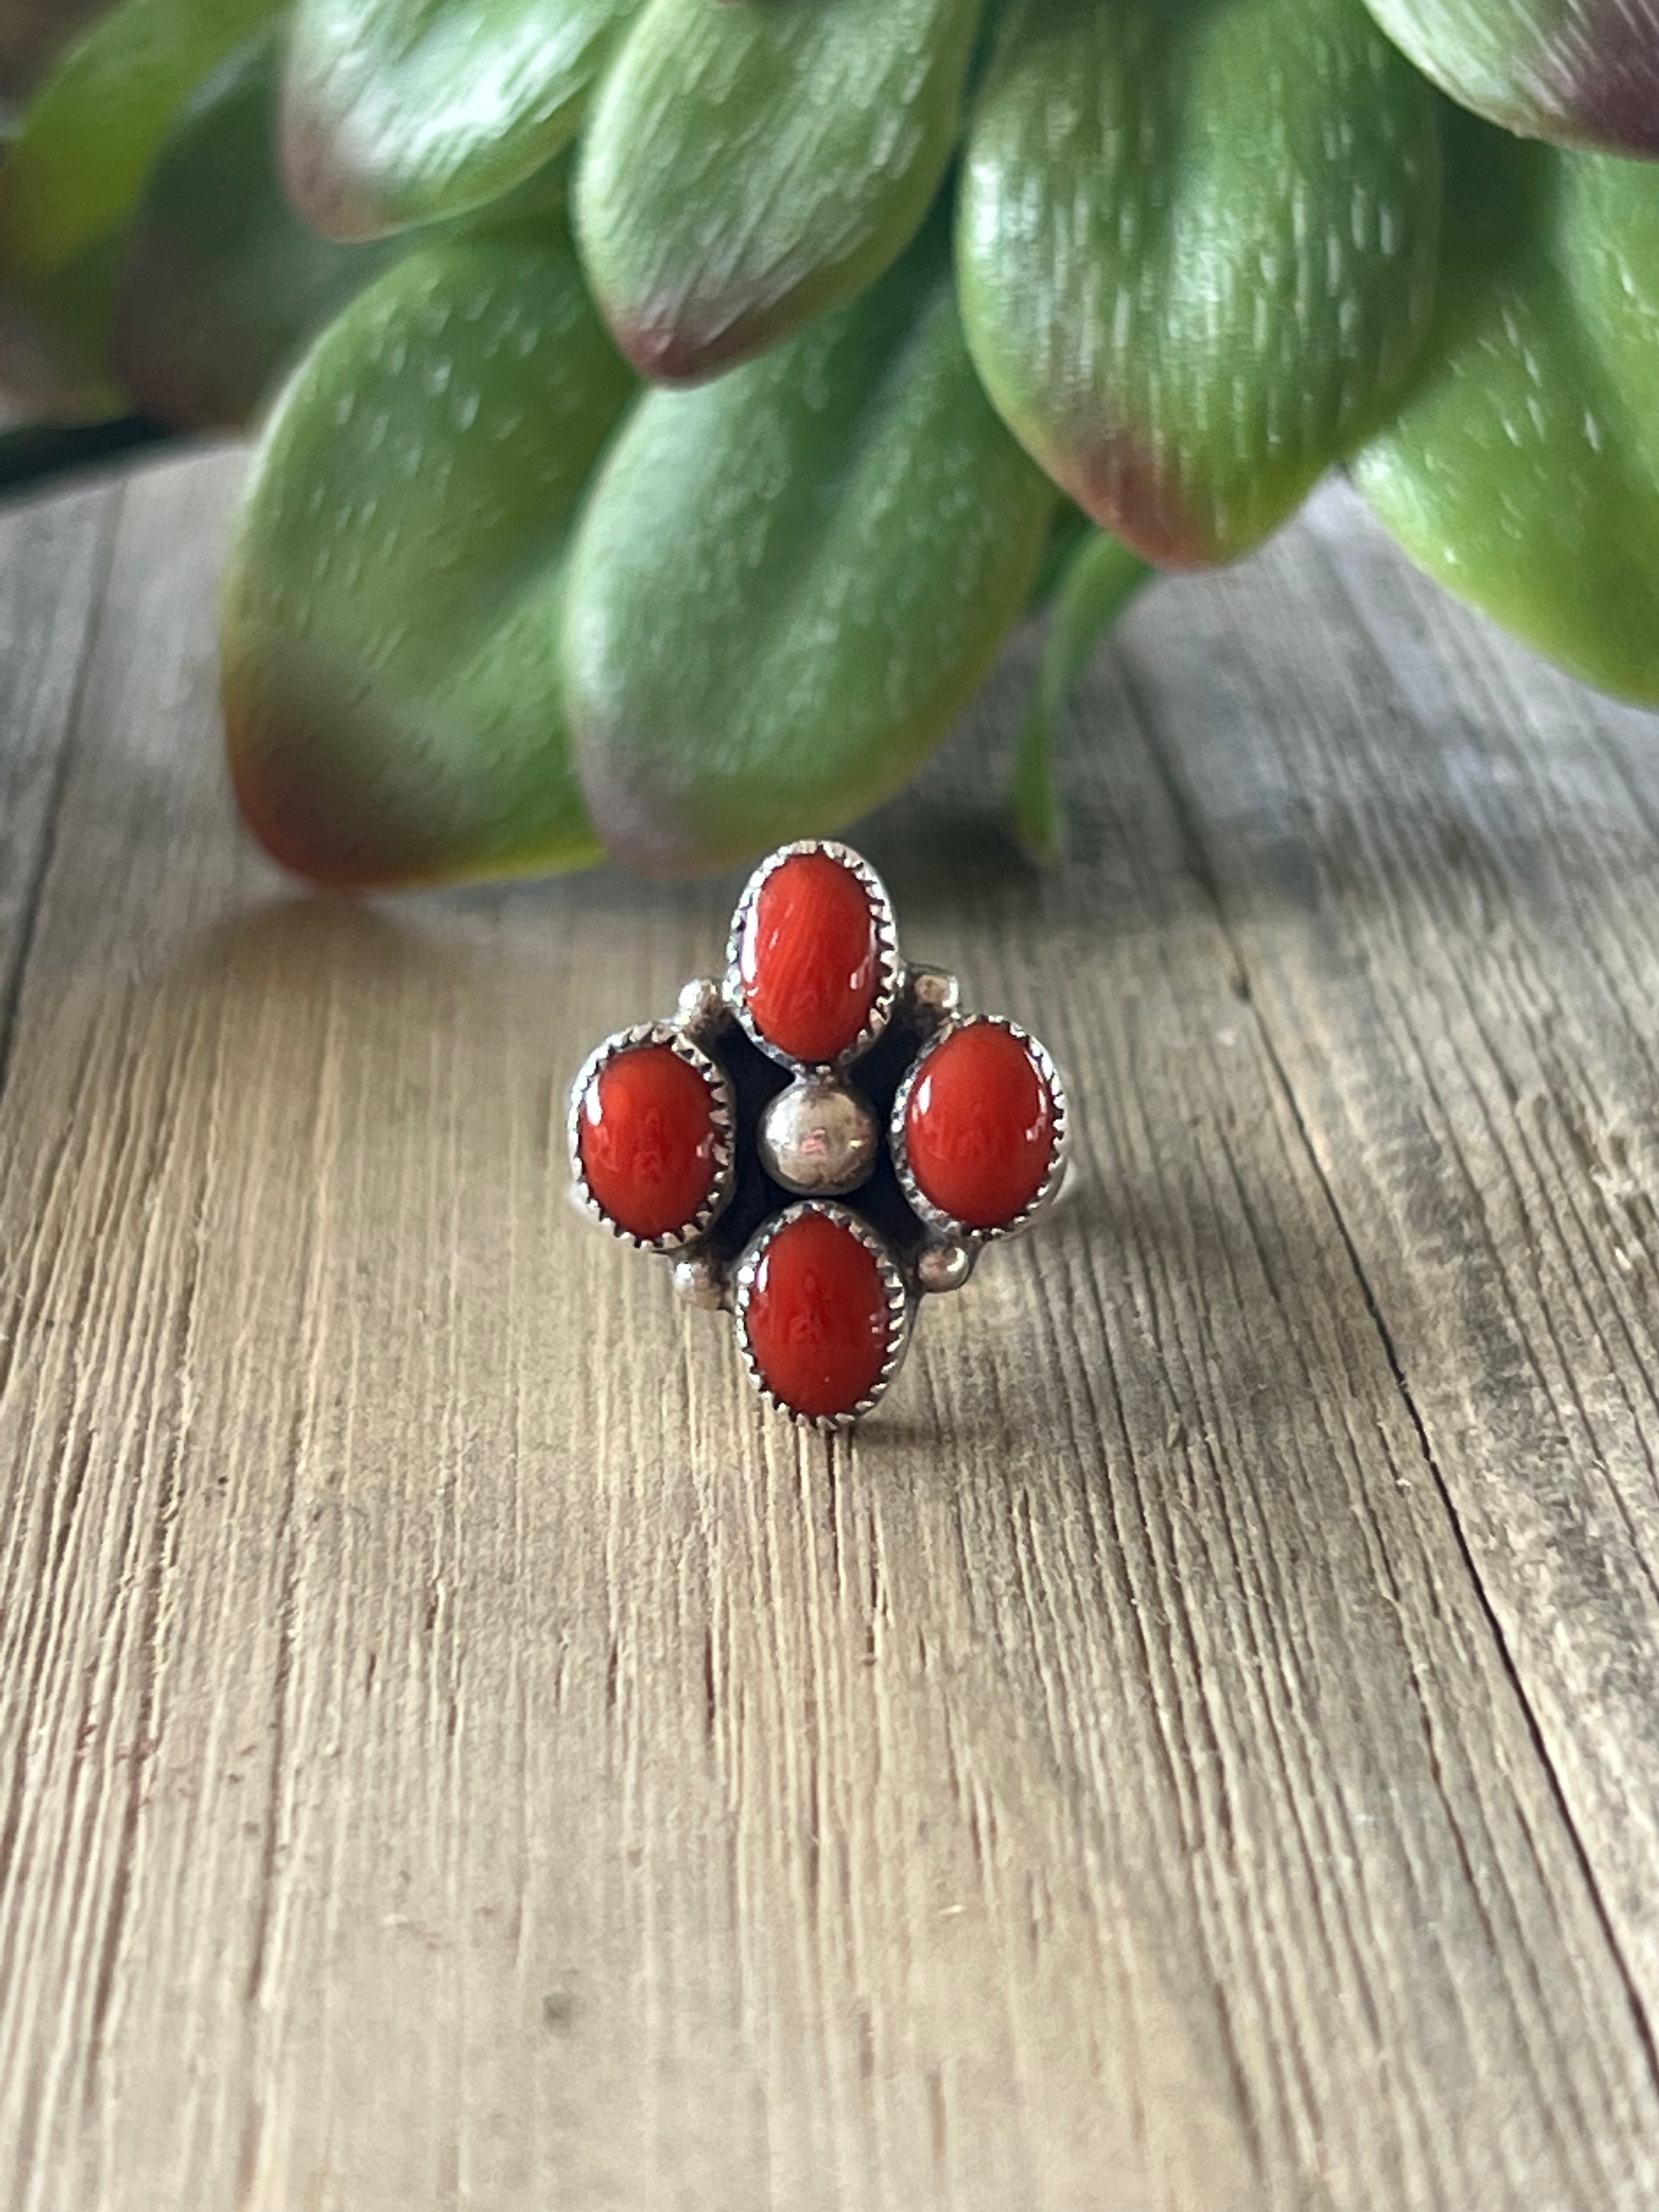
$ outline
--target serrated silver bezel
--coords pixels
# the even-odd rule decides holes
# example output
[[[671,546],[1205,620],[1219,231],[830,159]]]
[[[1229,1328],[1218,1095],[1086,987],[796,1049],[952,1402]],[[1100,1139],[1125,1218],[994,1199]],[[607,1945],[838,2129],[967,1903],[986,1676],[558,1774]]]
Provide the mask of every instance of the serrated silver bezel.
[[[885,1031],[896,1007],[905,975],[899,956],[895,910],[884,883],[863,857],[839,840],[805,839],[781,847],[760,865],[750,878],[734,911],[728,939],[724,989],[726,1000],[751,1042],[775,1060],[797,1073],[842,1070],[863,1056]],[[741,974],[742,942],[751,911],[767,879],[787,861],[800,854],[818,854],[830,858],[854,875],[868,898],[874,923],[878,966],[878,988],[867,1024],[857,1037],[831,1061],[805,1061],[782,1051],[763,1035],[750,1015]]]
[[[1069,1121],[1064,1080],[1053,1057],[1041,1042],[1020,1024],[1000,1015],[969,1014],[953,1018],[924,1048],[907,1073],[895,1098],[889,1128],[890,1150],[895,1170],[908,1203],[924,1224],[974,1249],[1018,1234],[1031,1224],[1054,1200],[1063,1178],[1069,1148]],[[1004,1030],[1018,1040],[1031,1055],[1048,1090],[1054,1116],[1054,1140],[1045,1179],[1026,1208],[1009,1222],[990,1229],[975,1229],[949,1214],[929,1200],[918,1185],[908,1160],[905,1126],[911,1094],[933,1055],[956,1034],[970,1028],[988,1025]]]
[[[884,1397],[902,1363],[908,1345],[914,1311],[911,1292],[885,1242],[857,1213],[833,1201],[808,1200],[792,1206],[764,1223],[739,1258],[733,1279],[733,1317],[737,1341],[750,1382],[770,1409],[784,1415],[797,1425],[826,1435],[843,1431],[871,1412]],[[826,1216],[854,1235],[875,1257],[885,1288],[889,1328],[885,1361],[872,1389],[854,1407],[833,1415],[813,1416],[791,1407],[770,1388],[761,1370],[749,1336],[748,1316],[762,1260],[772,1242],[791,1224],[811,1213]]]
[[[730,1079],[718,1062],[676,1024],[654,1021],[633,1027],[610,1036],[589,1055],[571,1085],[567,1116],[567,1135],[573,1190],[587,1215],[618,1239],[639,1249],[661,1255],[678,1255],[706,1237],[730,1200],[735,1183],[735,1100]],[[707,1199],[696,1214],[678,1230],[648,1240],[625,1228],[604,1207],[592,1191],[580,1156],[580,1125],[582,1103],[593,1082],[611,1061],[633,1050],[650,1046],[666,1047],[702,1076],[710,1094],[716,1170]]]

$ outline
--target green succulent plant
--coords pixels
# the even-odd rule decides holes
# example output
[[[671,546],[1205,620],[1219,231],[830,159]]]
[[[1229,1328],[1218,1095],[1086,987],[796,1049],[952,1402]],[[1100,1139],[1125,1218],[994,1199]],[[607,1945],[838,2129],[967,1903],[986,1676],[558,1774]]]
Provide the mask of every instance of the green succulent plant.
[[[606,851],[647,872],[688,872],[845,822],[902,785],[959,715],[1022,615],[1052,599],[1048,651],[1018,744],[1013,804],[1034,847],[1059,840],[1049,743],[1090,646],[1152,567],[1195,568],[1246,554],[1337,464],[1419,564],[1592,683],[1659,704],[1659,0],[124,0],[84,23],[88,0],[60,0],[63,45],[19,115],[0,173],[0,371],[36,415],[87,419],[131,408],[174,425],[258,428],[226,582],[223,683],[232,763],[246,817],[279,858],[318,879],[366,886],[579,866]]]

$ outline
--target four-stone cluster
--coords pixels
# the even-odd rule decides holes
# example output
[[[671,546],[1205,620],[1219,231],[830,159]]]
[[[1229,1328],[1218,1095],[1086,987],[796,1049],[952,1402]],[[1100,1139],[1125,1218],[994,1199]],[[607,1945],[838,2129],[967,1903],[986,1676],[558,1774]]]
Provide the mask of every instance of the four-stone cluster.
[[[832,1430],[858,1419],[878,1402],[901,1364],[919,1297],[964,1284],[984,1243],[1024,1229],[1059,1188],[1066,1145],[1066,1113],[1060,1077],[1045,1048],[1012,1021],[963,1013],[954,977],[901,960],[890,901],[879,878],[857,853],[834,841],[786,845],[755,872],[735,912],[725,977],[687,985],[674,1018],[621,1031],[592,1054],[573,1085],[568,1130],[574,1191],[586,1209],[617,1237],[674,1260],[677,1287],[695,1304],[732,1312],[746,1371],[769,1403],[800,1422]]]

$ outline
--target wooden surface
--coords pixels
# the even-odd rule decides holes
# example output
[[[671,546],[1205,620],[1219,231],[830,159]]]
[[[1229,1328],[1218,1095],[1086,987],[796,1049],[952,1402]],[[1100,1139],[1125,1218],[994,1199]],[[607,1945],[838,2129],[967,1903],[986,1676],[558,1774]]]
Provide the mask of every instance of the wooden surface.
[[[1044,1237],[992,1256],[968,1297],[934,1304],[900,1389],[856,1442],[824,1445],[761,1416],[717,1324],[674,1307],[665,1274],[583,1229],[562,1196],[560,1093],[586,1047],[711,964],[734,884],[647,890],[617,878],[352,908],[285,886],[234,830],[214,735],[213,580],[234,458],[171,462],[0,517],[0,2203],[9,2212],[1648,2212],[1659,2200],[1659,724],[1582,693],[1415,580],[1339,493],[1243,569],[1156,590],[1102,660],[1072,735],[1073,860],[1048,881],[1022,869],[998,831],[989,770],[1019,698],[1017,658],[927,787],[859,833],[895,890],[908,945],[1048,1038],[1073,1075],[1081,1188]]]

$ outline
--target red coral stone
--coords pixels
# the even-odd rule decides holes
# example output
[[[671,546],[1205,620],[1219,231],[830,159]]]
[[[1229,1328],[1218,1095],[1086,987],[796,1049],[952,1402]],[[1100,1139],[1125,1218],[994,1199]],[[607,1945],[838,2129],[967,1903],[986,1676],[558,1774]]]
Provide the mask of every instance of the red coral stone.
[[[885,1283],[873,1253],[840,1222],[820,1212],[801,1214],[776,1231],[763,1250],[746,1310],[749,1348],[765,1382],[784,1405],[816,1419],[850,1413],[874,1389],[888,1356],[890,1327]]]
[[[717,1170],[713,1096],[702,1073],[665,1045],[647,1045],[627,1049],[608,1062],[590,1083],[580,1103],[578,1145],[582,1166],[595,1200],[622,1228],[647,1241],[682,1231],[696,1217],[712,1193]]]
[[[880,983],[877,921],[864,885],[848,868],[824,854],[803,853],[787,859],[767,877],[750,910],[739,950],[739,971],[750,1013],[762,1035],[781,1051],[806,1063],[830,1062],[853,1044],[868,1024]]]
[[[975,1231],[1006,1226],[1031,1205],[1048,1175],[1054,1153],[1056,1115],[1049,1085],[1027,1043],[997,1023],[969,1022],[949,1035],[924,1061],[905,1110],[905,1143],[910,1169],[921,1192],[940,1212]]]

